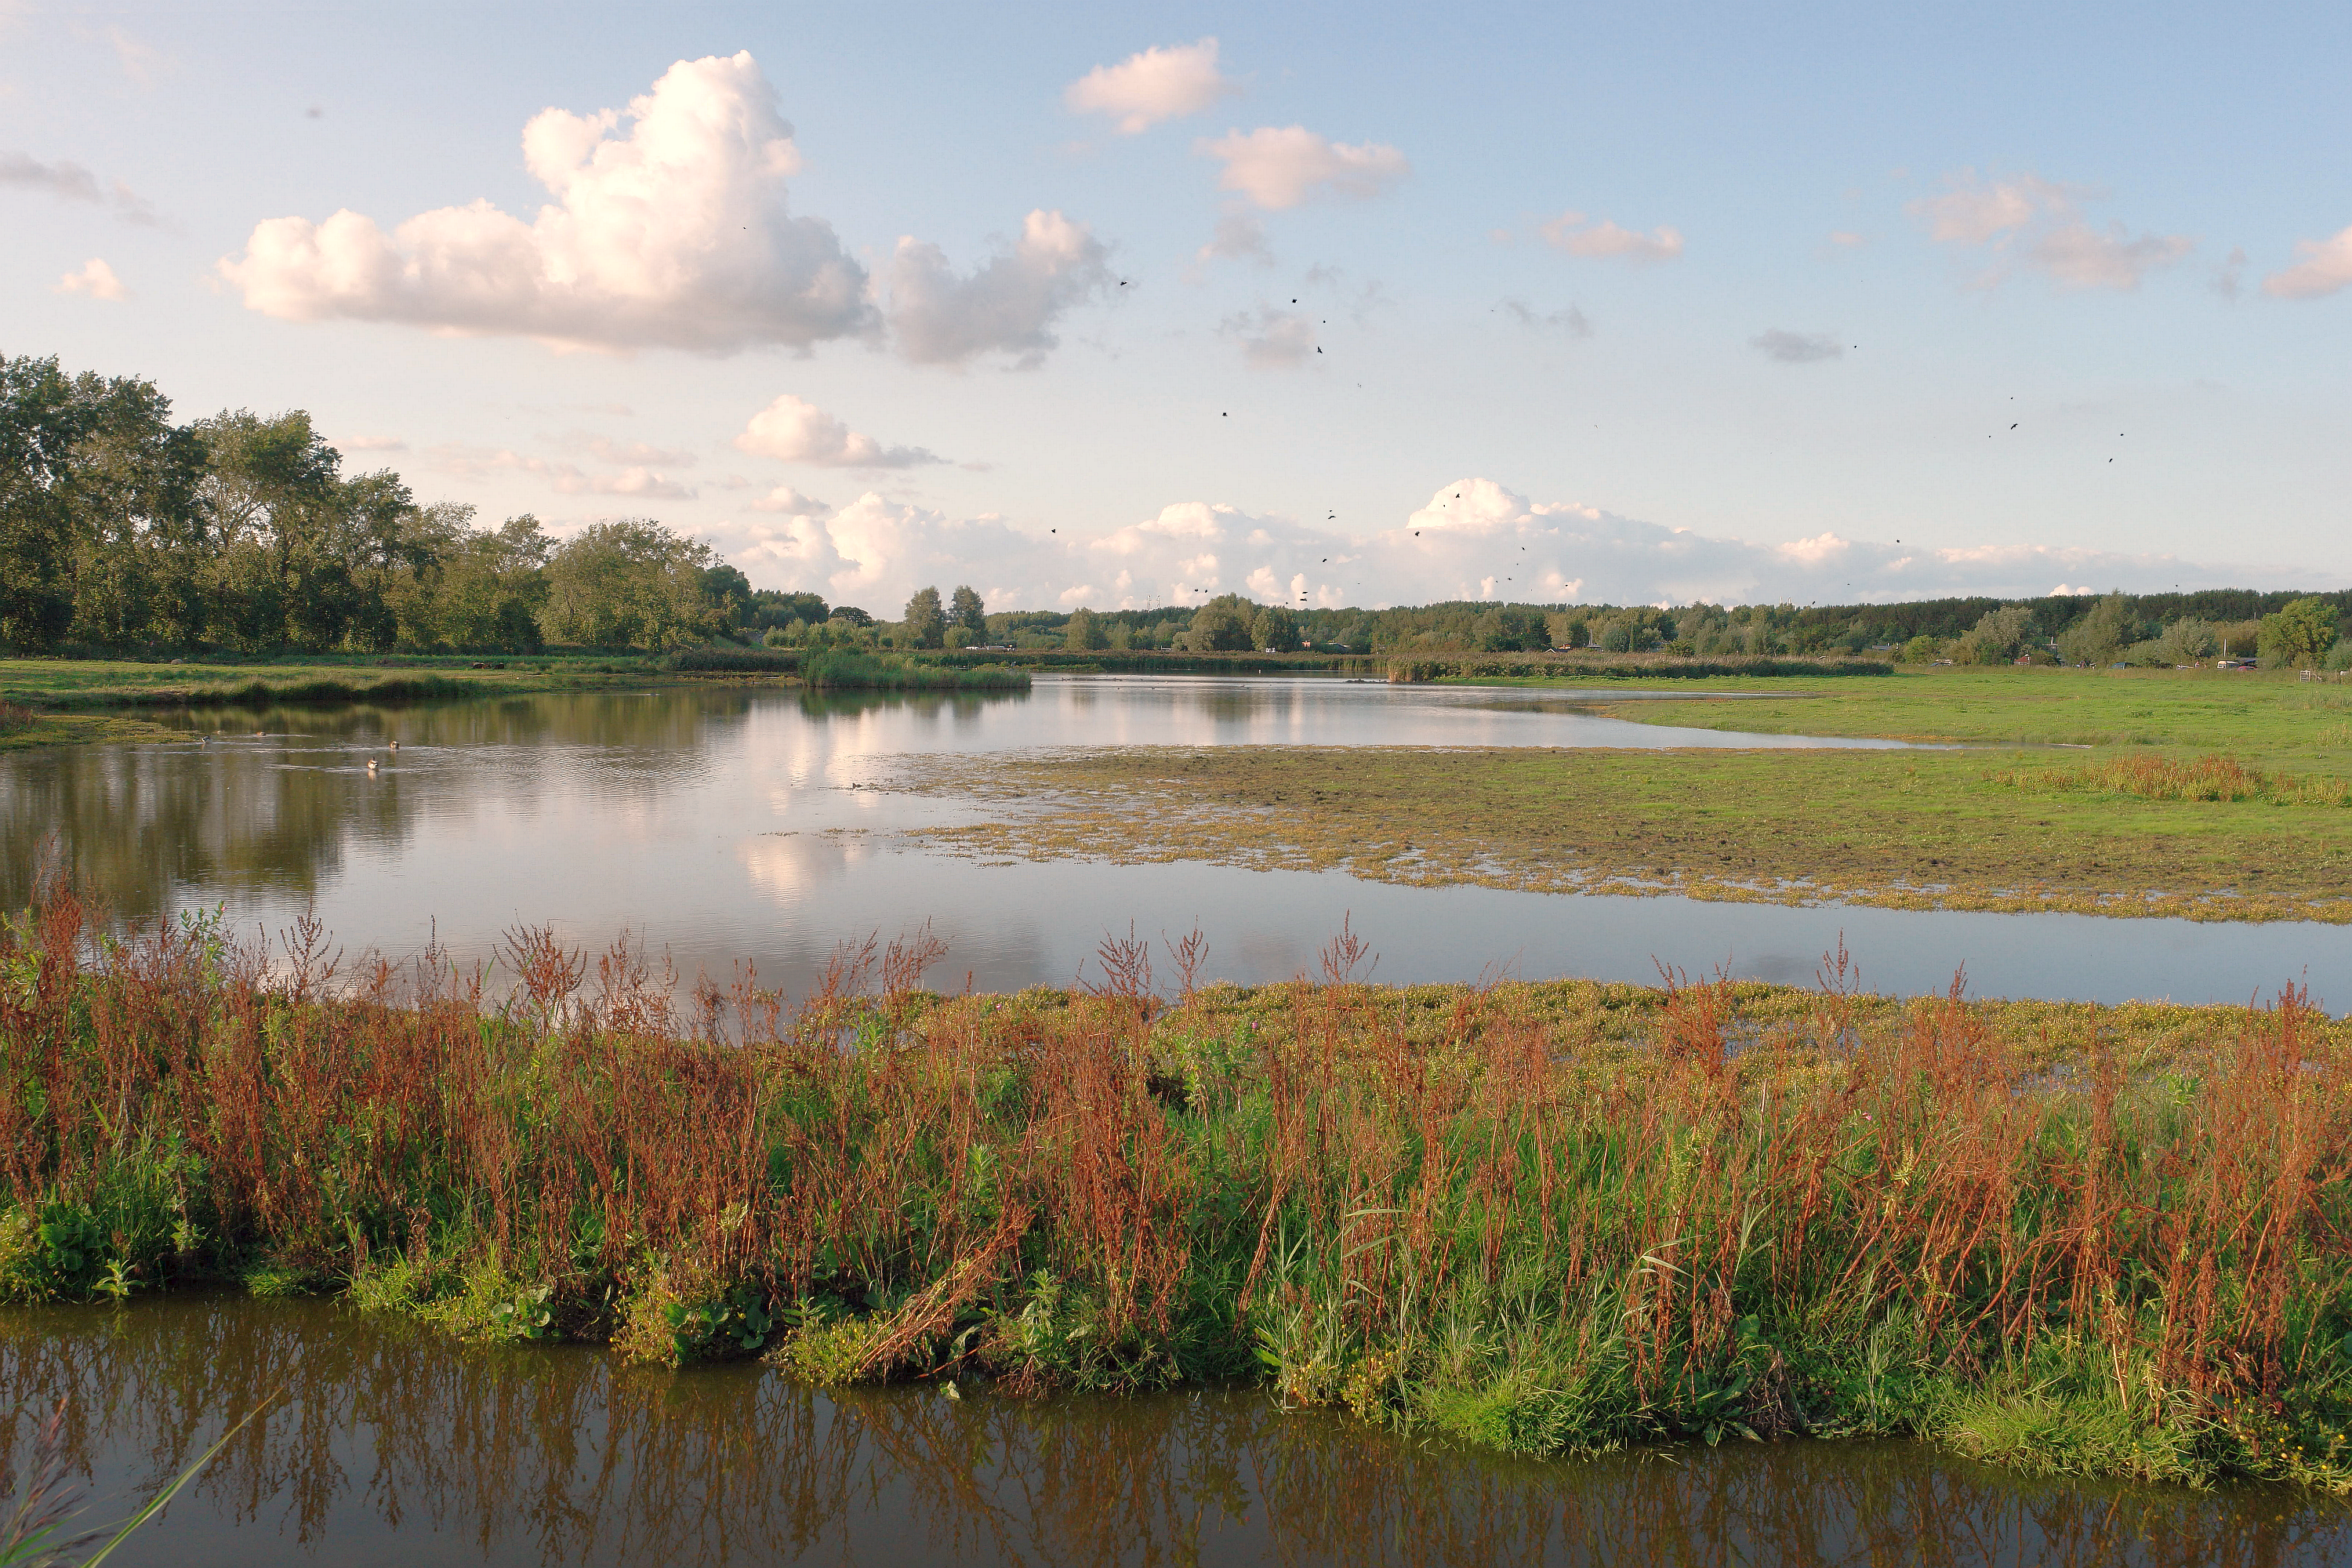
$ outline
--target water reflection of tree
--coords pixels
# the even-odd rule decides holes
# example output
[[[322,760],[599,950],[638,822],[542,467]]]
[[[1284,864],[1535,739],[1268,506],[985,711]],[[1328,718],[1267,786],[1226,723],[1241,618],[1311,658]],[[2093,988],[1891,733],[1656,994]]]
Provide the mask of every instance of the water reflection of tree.
[[[189,894],[309,898],[340,871],[346,846],[408,847],[425,813],[468,814],[491,802],[525,815],[538,806],[553,748],[570,748],[603,795],[648,796],[692,780],[704,769],[712,742],[742,727],[755,699],[741,689],[709,688],[637,694],[564,694],[407,708],[226,710],[170,715],[173,723],[224,736],[220,744],[98,745],[20,753],[0,763],[0,907],[23,907],[52,833],[76,881],[126,920],[154,919]],[[395,737],[407,756],[368,778],[362,761]]]
[[[1536,1562],[1974,1564],[1990,1561],[2245,1564],[2336,1561],[2342,1513],[2282,1491],[2219,1493],[2021,1482],[1902,1445],[1790,1444],[1577,1462],[1518,1462],[1393,1440],[1326,1415],[1281,1415],[1255,1395],[1215,1392],[1119,1402],[944,1400],[929,1389],[859,1392],[833,1400],[747,1367],[678,1374],[624,1368],[591,1352],[468,1349],[409,1325],[321,1304],[211,1300],[142,1303],[126,1310],[18,1310],[0,1318],[0,1381],[24,1402],[0,1426],[0,1462],[17,1463],[45,1402],[65,1394],[73,1460],[108,1493],[161,1485],[231,1420],[283,1384],[290,1395],[236,1440],[160,1523],[159,1534],[206,1545],[228,1524],[270,1531],[328,1561],[379,1531],[429,1531],[493,1563],[1007,1561],[1048,1564],[1175,1563],[1228,1555],[1285,1563],[1367,1563],[1405,1568]]]
[[[803,716],[820,720],[857,717],[884,709],[905,710],[928,719],[946,715],[962,723],[974,719],[991,705],[1025,700],[1029,694],[1016,691],[992,691],[941,693],[803,688],[797,692],[797,706]]]

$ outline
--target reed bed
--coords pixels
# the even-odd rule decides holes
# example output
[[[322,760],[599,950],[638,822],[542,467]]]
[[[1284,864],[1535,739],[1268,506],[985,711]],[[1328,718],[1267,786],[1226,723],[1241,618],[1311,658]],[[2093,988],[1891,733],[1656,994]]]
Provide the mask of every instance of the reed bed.
[[[2259,802],[2284,805],[2352,806],[2352,781],[2331,777],[2305,776],[2258,771],[2229,756],[2210,755],[2191,760],[2148,756],[2116,758],[2063,769],[2014,769],[1987,773],[1989,781],[2032,791],[2125,794],[2151,799],[2198,802]]]
[[[311,921],[264,950],[199,919],[117,940],[58,887],[0,934],[0,1282],[16,1298],[121,1297],[183,1283],[236,1281],[260,1294],[333,1290],[478,1338],[608,1340],[623,1356],[664,1363],[759,1354],[816,1383],[986,1377],[1011,1390],[1262,1380],[1286,1401],[1531,1454],[1658,1441],[1914,1434],[2023,1468],[2204,1481],[2243,1475],[2352,1489],[2352,1249],[2347,1242],[2352,1034],[2292,989],[2248,1009],[2042,1009],[1864,995],[1838,953],[1813,993],[1727,983],[1379,988],[1358,980],[1370,954],[1343,928],[1316,980],[1251,992],[1201,986],[1198,935],[1169,948],[1165,994],[1141,941],[1106,942],[1096,983],[1013,996],[938,996],[917,987],[936,943],[857,946],[795,1007],[755,980],[679,988],[623,942],[593,960],[537,928],[511,931],[498,973],[429,952],[413,965],[341,964]]]
[[[806,687],[820,689],[867,689],[898,690],[1002,691],[1028,690],[1032,680],[1028,671],[991,665],[961,668],[919,661],[900,656],[866,654],[862,652],[821,650],[805,655],[799,663],[800,677]]]

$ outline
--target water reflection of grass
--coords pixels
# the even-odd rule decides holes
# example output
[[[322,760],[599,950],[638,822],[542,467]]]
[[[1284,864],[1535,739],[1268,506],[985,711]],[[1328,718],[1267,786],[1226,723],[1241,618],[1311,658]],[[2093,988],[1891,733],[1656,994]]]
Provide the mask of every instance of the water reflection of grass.
[[[2301,1494],[2272,1489],[2215,1492],[2022,1479],[1902,1444],[1742,1445],[1672,1463],[1639,1454],[1575,1465],[1528,1462],[1370,1433],[1343,1416],[1281,1411],[1257,1394],[1016,1401],[976,1393],[958,1402],[908,1389],[815,1392],[740,1368],[679,1380],[616,1367],[603,1355],[476,1351],[327,1306],[207,1298],[117,1313],[54,1309],[0,1317],[0,1382],[68,1394],[76,1468],[159,1479],[195,1454],[220,1415],[289,1378],[294,1399],[238,1436],[164,1525],[211,1545],[224,1524],[347,1547],[380,1529],[434,1532],[488,1564],[588,1563],[1263,1562],[1461,1568],[1537,1562],[1778,1563],[1801,1568],[1865,1563],[2196,1565],[2302,1562],[2336,1519]],[[21,1456],[30,1423],[0,1419],[0,1460]]]
[[[950,755],[907,760],[903,778],[915,787],[973,795],[1011,806],[1001,822],[920,830],[925,844],[973,857],[1084,857],[1131,862],[1190,858],[1262,868],[1343,870],[1359,878],[1418,885],[1467,883],[1548,891],[1674,892],[1706,899],[2177,916],[2199,920],[2352,920],[2352,813],[2326,807],[2345,795],[2338,778],[2268,773],[2265,793],[2236,800],[2042,785],[2052,757],[1966,752],[1226,747],[1090,750],[973,759]]]
[[[2237,1474],[2352,1488],[2351,1032],[2289,994],[2267,1010],[1895,1002],[1855,994],[1840,962],[1812,993],[1748,984],[1365,986],[1360,946],[1336,941],[1320,984],[1154,994],[1143,947],[1109,942],[1093,989],[944,998],[917,991],[926,944],[845,953],[824,989],[794,1011],[751,981],[678,994],[623,947],[593,963],[537,930],[513,933],[511,1004],[437,960],[336,975],[323,932],[300,928],[269,964],[200,923],[125,944],[95,944],[78,903],[58,891],[0,936],[0,1281],[16,1296],[123,1295],[202,1280],[336,1290],[480,1340],[610,1339],[627,1356],[659,1363],[754,1354],[836,1383],[980,1373],[1016,1391],[1260,1379],[1286,1402],[1534,1454],[1675,1438],[1926,1434],[1981,1457],[2042,1470],[2198,1479]]]

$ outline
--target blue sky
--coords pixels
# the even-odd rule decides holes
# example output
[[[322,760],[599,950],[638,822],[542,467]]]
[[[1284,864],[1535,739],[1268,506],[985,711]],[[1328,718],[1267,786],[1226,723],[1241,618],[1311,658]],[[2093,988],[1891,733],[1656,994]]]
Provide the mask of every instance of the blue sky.
[[[188,417],[226,406],[307,406],[356,467],[396,466],[421,494],[572,527],[604,515],[651,515],[709,539],[764,585],[810,588],[887,612],[921,582],[971,581],[999,605],[1144,604],[1231,589],[1320,605],[1466,597],[1769,600],[2352,581],[2345,333],[2352,320],[2350,14],[2339,7],[1164,7],[415,6],[351,10],[0,5],[0,350],[155,378]],[[583,181],[566,202],[525,159],[525,128],[552,109]],[[311,227],[346,209],[367,222],[324,242]],[[420,218],[481,200],[508,218]]]

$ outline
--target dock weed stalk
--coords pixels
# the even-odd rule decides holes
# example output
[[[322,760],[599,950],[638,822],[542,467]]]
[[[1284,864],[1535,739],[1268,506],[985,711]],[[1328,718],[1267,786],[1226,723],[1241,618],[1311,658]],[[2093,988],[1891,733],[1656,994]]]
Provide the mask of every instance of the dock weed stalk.
[[[1345,926],[1313,978],[1249,990],[1203,984],[1200,935],[1163,942],[1179,984],[1163,995],[1146,939],[1107,940],[1089,980],[1005,996],[923,990],[942,947],[928,933],[845,946],[812,993],[789,1004],[752,972],[688,984],[625,937],[593,956],[543,926],[510,930],[494,963],[348,961],[308,917],[265,943],[197,917],[123,934],[58,879],[0,930],[0,1291],[12,1300],[127,1298],[192,1283],[337,1292],[479,1339],[594,1341],[656,1363],[760,1355],[816,1382],[985,1377],[1014,1391],[1261,1380],[1286,1401],[1528,1452],[1589,1451],[1648,1441],[1913,1434],[2025,1468],[2205,1481],[2246,1475],[2352,1490],[2351,1032],[2294,987],[2240,1009],[2013,1004],[1871,995],[1841,948],[1809,991],[1664,973],[1656,987],[1485,978],[1475,986],[1375,986],[1368,946]]]

